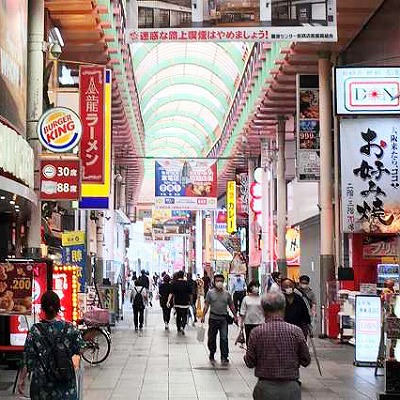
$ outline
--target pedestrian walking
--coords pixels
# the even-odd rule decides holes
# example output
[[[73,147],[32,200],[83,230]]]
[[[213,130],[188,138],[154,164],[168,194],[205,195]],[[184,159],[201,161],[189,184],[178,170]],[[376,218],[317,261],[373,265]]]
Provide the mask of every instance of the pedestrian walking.
[[[234,316],[234,320],[237,324],[238,319],[235,313],[235,309],[231,295],[224,287],[224,277],[221,273],[214,276],[214,288],[208,291],[205,301],[205,305],[201,322],[204,323],[208,310],[210,310],[208,334],[208,340],[209,358],[211,362],[215,362],[216,344],[216,338],[219,331],[220,342],[221,360],[223,365],[227,365],[229,362],[228,329],[228,306]]]
[[[202,278],[204,289],[204,296],[206,296],[210,288],[211,284],[211,279],[208,275],[207,270],[206,272],[205,270]]]
[[[246,341],[246,346],[248,346],[248,341],[250,336],[250,332],[257,326],[263,323],[265,319],[264,312],[261,305],[261,298],[259,294],[259,283],[253,279],[249,284],[247,290],[247,294],[244,298],[241,305],[240,312],[240,325],[241,329],[244,328]]]
[[[139,286],[144,287],[147,291],[150,287],[150,280],[148,276],[148,275],[144,269],[142,270],[141,271],[141,275],[138,279],[139,282]]]
[[[160,307],[162,308],[164,325],[165,325],[165,330],[169,330],[169,325],[171,312],[171,308],[167,305],[168,303],[168,299],[171,292],[171,279],[169,275],[165,273],[159,286],[159,295]]]
[[[183,335],[185,335],[185,327],[187,322],[187,318],[188,310],[190,306],[191,294],[191,288],[189,284],[184,277],[184,271],[178,271],[176,275],[176,280],[172,282],[171,288],[171,292],[168,299],[168,306],[170,307],[174,306],[176,313],[176,319],[177,331]]]
[[[304,335],[306,339],[310,329],[311,320],[309,311],[306,304],[301,296],[295,293],[295,282],[288,278],[284,278],[281,283],[282,291],[285,297],[286,301],[284,320],[287,322],[297,326],[302,329]]]
[[[245,281],[239,273],[235,277],[234,282],[233,280],[231,291],[233,295],[233,300],[236,312],[236,314],[239,313],[241,305],[243,300],[246,295],[246,285]]]
[[[307,367],[311,363],[311,358],[307,344],[301,329],[284,321],[285,305],[286,305],[285,296],[279,292],[271,292],[262,297],[261,302],[265,315],[265,322],[252,330],[250,335],[249,344],[244,359],[246,365],[250,368],[255,368],[255,376],[259,379],[253,391],[253,400],[301,400],[301,390],[299,382],[299,366]]]
[[[141,285],[140,279],[135,281],[135,285],[131,293],[130,301],[132,305],[133,312],[134,326],[135,331],[143,329],[144,319],[144,315],[147,299],[147,291],[145,287]]]
[[[191,318],[193,326],[195,326],[196,321],[197,323],[196,310],[197,290],[197,286],[196,281],[194,281],[191,273],[189,273],[187,277],[187,281],[191,289],[190,306],[188,314],[188,318]]]
[[[310,277],[306,275],[301,275],[299,279],[299,288],[298,288],[301,294],[307,301],[309,305],[309,309],[310,311],[311,317],[315,317],[316,315],[317,303],[316,295],[312,288],[310,286]]]
[[[24,365],[19,375],[18,388],[18,393],[25,396],[25,382],[27,374],[31,372],[30,397],[33,400],[53,399],[58,400],[78,400],[78,393],[76,383],[75,369],[79,364],[79,356],[84,346],[84,342],[79,331],[70,323],[57,319],[60,308],[60,299],[54,291],[48,291],[41,297],[41,307],[45,318],[32,326],[25,341],[23,361]]]

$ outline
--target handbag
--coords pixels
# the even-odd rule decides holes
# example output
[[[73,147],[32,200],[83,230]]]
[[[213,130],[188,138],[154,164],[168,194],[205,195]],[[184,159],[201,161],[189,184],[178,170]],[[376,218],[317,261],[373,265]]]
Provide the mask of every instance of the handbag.
[[[205,335],[205,331],[204,324],[201,324],[197,329],[197,341],[202,342],[204,341]]]

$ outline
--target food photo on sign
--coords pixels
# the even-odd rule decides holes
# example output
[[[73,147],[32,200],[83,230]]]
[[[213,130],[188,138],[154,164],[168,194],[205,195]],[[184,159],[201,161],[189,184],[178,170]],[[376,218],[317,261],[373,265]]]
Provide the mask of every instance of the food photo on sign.
[[[2,263],[0,266],[0,315],[30,315],[32,311],[32,290],[33,266],[28,263]]]

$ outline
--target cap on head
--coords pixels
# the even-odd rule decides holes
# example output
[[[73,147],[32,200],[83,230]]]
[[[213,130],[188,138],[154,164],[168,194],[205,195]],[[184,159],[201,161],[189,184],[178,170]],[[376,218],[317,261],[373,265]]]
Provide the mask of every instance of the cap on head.
[[[299,278],[299,282],[310,283],[310,277],[306,275],[301,275]]]

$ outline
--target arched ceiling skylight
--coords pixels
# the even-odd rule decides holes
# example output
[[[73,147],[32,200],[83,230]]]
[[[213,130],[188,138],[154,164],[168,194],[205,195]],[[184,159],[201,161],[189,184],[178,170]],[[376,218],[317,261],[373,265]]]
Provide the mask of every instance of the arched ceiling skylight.
[[[238,85],[243,74],[252,44],[239,42],[235,43],[187,43],[177,42],[175,43],[136,43],[131,45],[131,50],[136,83],[140,100],[141,111],[144,122],[146,157],[193,157],[206,155],[219,137]],[[152,168],[147,165],[145,167],[147,177],[151,179]]]

